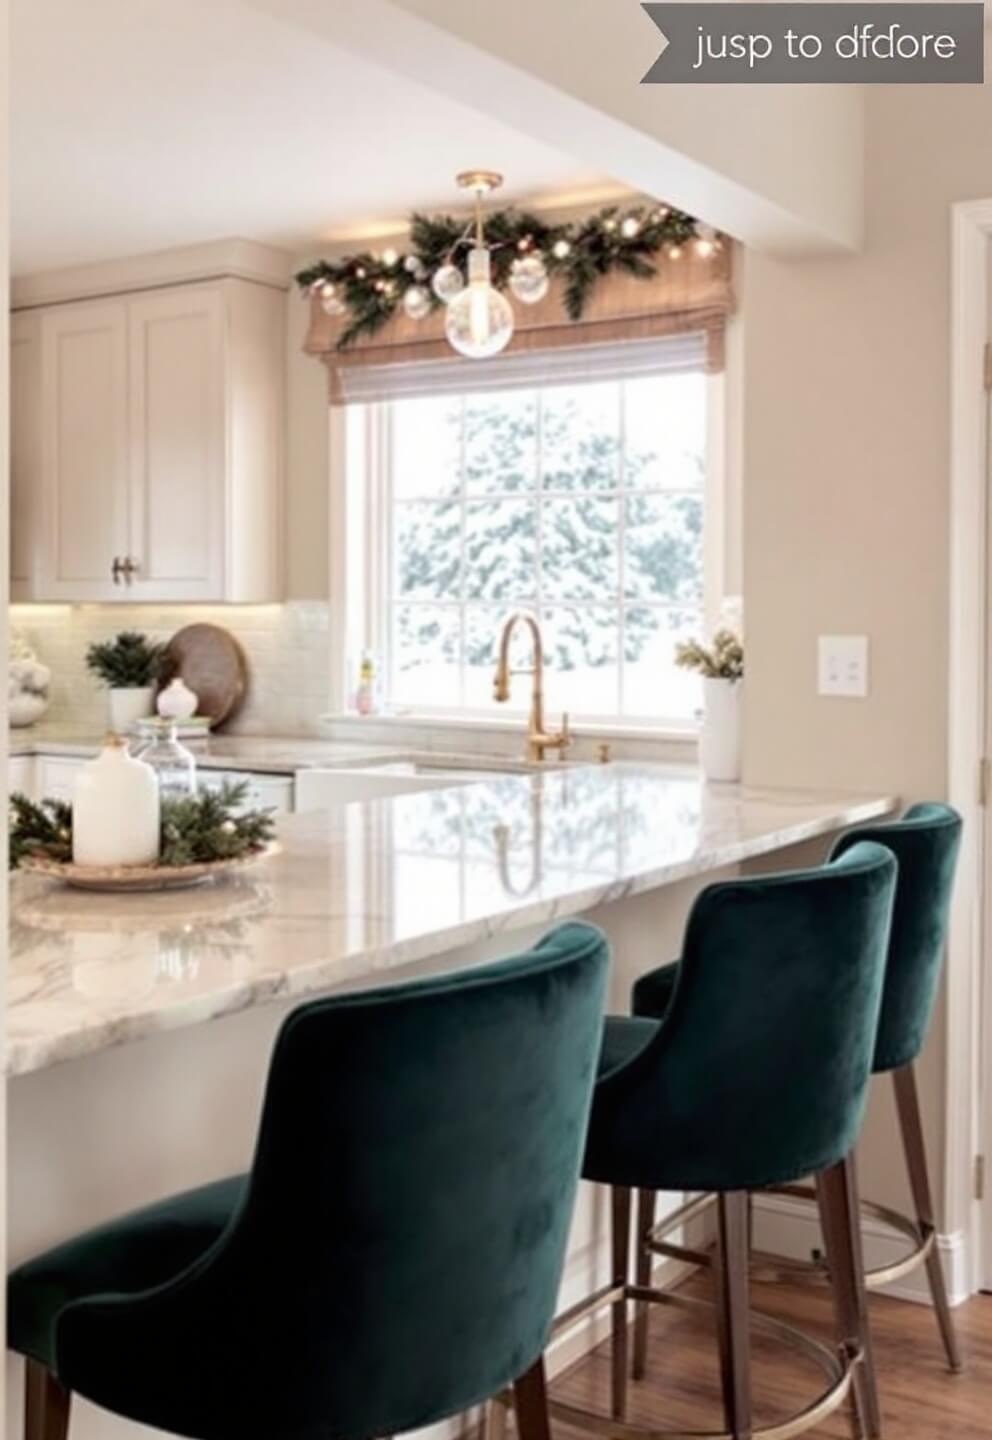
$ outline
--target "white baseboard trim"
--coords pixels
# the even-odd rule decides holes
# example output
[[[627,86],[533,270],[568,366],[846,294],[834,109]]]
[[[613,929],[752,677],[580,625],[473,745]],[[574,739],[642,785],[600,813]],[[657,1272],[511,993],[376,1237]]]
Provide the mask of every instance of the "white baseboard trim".
[[[755,1248],[795,1259],[809,1259],[813,1251],[824,1249],[815,1205],[789,1196],[758,1194],[754,1201]],[[950,1305],[963,1304],[973,1293],[971,1278],[972,1273],[967,1236],[963,1231],[940,1236],[937,1242],[945,1275]],[[872,1269],[892,1264],[906,1253],[907,1241],[871,1216],[861,1221],[866,1268]],[[920,1267],[878,1292],[915,1303],[930,1304],[931,1300],[924,1267]]]

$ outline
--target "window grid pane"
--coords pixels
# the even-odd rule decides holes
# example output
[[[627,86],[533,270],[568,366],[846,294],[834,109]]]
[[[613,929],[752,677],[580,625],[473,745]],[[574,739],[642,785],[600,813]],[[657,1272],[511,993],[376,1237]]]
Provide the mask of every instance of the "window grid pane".
[[[514,607],[534,610],[545,631],[554,705],[596,717],[688,718],[699,705],[698,683],[673,667],[674,642],[702,627],[705,383],[702,374],[467,396],[454,401],[401,400],[391,405],[393,445],[387,487],[388,574],[386,604],[389,700],[426,709],[487,709],[496,635],[501,621]],[[413,441],[419,446],[443,445],[443,453],[396,456],[396,446]],[[515,711],[527,710],[528,687],[521,683],[510,702]],[[427,406],[425,415],[395,414]]]

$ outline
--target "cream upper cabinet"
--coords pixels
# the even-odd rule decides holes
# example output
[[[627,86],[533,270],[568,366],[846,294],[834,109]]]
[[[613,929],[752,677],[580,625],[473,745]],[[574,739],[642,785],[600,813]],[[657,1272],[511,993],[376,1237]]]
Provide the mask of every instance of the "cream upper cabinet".
[[[36,547],[38,598],[56,600],[96,600],[113,598],[115,558],[119,562],[128,549],[128,506],[127,305],[122,300],[56,308],[41,315],[41,398],[39,407],[41,470],[41,543]],[[21,427],[16,411],[11,419],[14,435]]]
[[[216,289],[184,289],[134,299],[128,304],[130,427],[130,540],[127,548],[130,599],[185,600],[218,598],[218,581],[225,576],[224,560],[226,415],[225,411],[224,298]]]
[[[18,598],[71,601],[270,601],[280,598],[285,295],[272,287],[232,278],[22,312],[14,317],[15,367],[18,323],[33,324],[37,355],[28,343],[12,411],[16,479],[37,470],[37,503],[15,502],[12,551]],[[34,487],[22,478],[20,489],[29,495]]]
[[[11,598],[15,600],[31,598],[38,567],[38,553],[41,537],[40,513],[41,429],[39,409],[41,396],[41,368],[40,315],[35,310],[12,315],[10,330],[10,411],[19,419],[11,434],[10,455],[10,576]]]

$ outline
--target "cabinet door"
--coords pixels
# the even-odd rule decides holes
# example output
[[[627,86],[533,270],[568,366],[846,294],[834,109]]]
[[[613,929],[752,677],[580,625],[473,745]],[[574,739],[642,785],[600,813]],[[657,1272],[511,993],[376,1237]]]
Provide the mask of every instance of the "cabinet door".
[[[18,792],[25,795],[30,799],[35,799],[35,759],[30,756],[11,756],[8,762],[8,793]]]
[[[42,757],[37,758],[36,782],[39,799],[50,798],[72,803],[76,778],[86,762],[82,759]]]
[[[223,298],[217,288],[189,286],[129,300],[130,426],[130,540],[127,552],[132,564],[128,593],[132,600],[221,600],[225,598],[226,449]]]
[[[11,318],[10,389],[10,584],[12,600],[29,600],[35,597],[37,580],[37,558],[41,540],[39,506],[41,490],[40,408],[41,396],[41,358],[40,315],[36,312],[15,313]]]
[[[61,307],[44,312],[41,322],[42,370],[41,375],[42,539],[38,559],[38,598],[57,600],[124,599],[124,586],[114,582],[114,560],[127,554],[127,477],[128,447],[127,394],[127,309],[123,300]]]

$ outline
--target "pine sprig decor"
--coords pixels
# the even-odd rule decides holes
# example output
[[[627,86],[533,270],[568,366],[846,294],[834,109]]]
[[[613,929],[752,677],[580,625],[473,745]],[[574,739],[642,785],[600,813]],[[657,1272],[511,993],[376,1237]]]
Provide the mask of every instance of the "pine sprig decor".
[[[125,631],[118,634],[113,640],[91,644],[86,653],[86,666],[107,688],[142,688],[153,684],[161,678],[165,660],[165,645],[151,642],[140,632]]]
[[[239,811],[248,793],[248,782],[225,782],[218,791],[204,790],[185,798],[163,800],[161,808],[161,836],[159,865],[169,867],[248,858],[263,851],[275,836],[275,821],[271,810]],[[24,859],[35,857],[68,864],[72,857],[72,806],[49,798],[36,803],[17,792],[10,799],[9,869],[17,869]]]
[[[724,243],[716,231],[682,211],[664,206],[607,207],[577,222],[552,225],[533,212],[511,208],[488,212],[484,221],[485,241],[491,252],[492,284],[499,290],[514,289],[515,267],[526,258],[536,262],[549,277],[563,280],[563,303],[570,320],[580,320],[595,284],[615,270],[649,281],[658,273],[658,263],[676,263],[691,243],[703,257],[715,254]],[[473,243],[473,223],[447,215],[430,216],[414,213],[409,224],[410,243],[407,252],[366,250],[335,260],[321,260],[299,271],[295,278],[302,292],[318,293],[327,313],[348,317],[336,346],[343,351],[360,338],[375,335],[401,308],[413,319],[423,318],[445,303],[432,284],[439,271],[454,265],[466,280],[468,253]]]
[[[675,653],[675,663],[680,668],[696,672],[708,679],[742,680],[744,672],[744,654],[742,642],[738,635],[728,628],[721,628],[714,633],[711,645],[706,646],[694,639],[677,643]]]
[[[15,792],[10,796],[9,833],[9,869],[16,869],[25,858],[39,856],[62,863],[70,862],[72,847],[72,810],[68,803],[48,798],[37,805],[21,792]]]
[[[163,801],[162,808],[160,865],[177,866],[225,860],[240,859],[261,852],[274,837],[275,824],[271,810],[259,810],[237,813],[248,792],[248,782],[225,782],[219,791],[203,790],[188,797]]]

